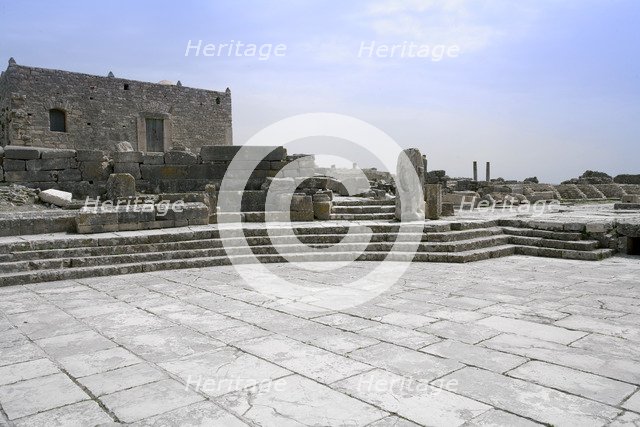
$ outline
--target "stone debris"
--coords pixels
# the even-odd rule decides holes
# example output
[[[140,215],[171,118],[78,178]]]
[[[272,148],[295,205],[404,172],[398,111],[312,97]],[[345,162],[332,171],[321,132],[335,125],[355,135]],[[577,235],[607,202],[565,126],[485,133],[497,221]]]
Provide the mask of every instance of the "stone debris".
[[[38,195],[41,201],[57,206],[61,207],[65,207],[69,205],[72,201],[72,194],[68,192],[61,191],[59,190],[49,189],[47,190],[41,191]]]

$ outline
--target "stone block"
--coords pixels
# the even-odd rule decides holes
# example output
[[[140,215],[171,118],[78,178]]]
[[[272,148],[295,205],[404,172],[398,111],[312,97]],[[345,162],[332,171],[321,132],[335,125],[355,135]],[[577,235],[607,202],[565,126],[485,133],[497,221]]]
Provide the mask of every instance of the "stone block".
[[[106,186],[107,198],[111,200],[115,200],[119,198],[135,197],[136,193],[134,177],[130,174],[126,173],[114,173],[109,176]]]
[[[58,171],[58,180],[59,182],[66,181],[81,181],[82,179],[82,175],[79,169],[67,169],[63,170]]]
[[[53,182],[57,181],[57,171],[7,171],[4,173],[5,177],[5,181],[10,182],[35,183],[36,182]]]
[[[264,211],[265,207],[266,195],[266,191],[244,191],[242,196],[241,209],[242,212]],[[220,193],[218,197],[222,197],[224,193]]]
[[[314,203],[319,202],[331,202],[333,199],[333,194],[330,190],[328,191],[317,192],[311,196]]]
[[[317,201],[319,202],[313,201],[313,209],[314,217],[319,220],[328,220],[331,218],[332,202],[330,201]]]
[[[273,170],[278,171],[282,169],[288,163],[285,161],[271,161],[270,164],[270,169]]]
[[[272,146],[268,147],[260,146],[251,147],[243,146],[203,146],[200,151],[200,155],[203,161],[229,161],[233,160],[237,153],[244,147],[241,154],[242,158],[237,160],[253,160],[276,161],[282,161],[286,159],[287,154],[285,148],[281,146]]]
[[[632,203],[615,203],[614,206],[614,210],[640,210],[640,204]]]
[[[198,163],[198,156],[193,153],[185,151],[170,151],[164,154],[164,160],[165,164],[172,165],[190,165]]]
[[[112,166],[108,162],[90,161],[84,161],[79,164],[79,168],[81,172],[83,180],[88,181],[106,181],[112,172]]]
[[[76,214],[76,226],[81,226],[111,225],[115,224],[117,228],[113,231],[117,231],[118,213],[114,208],[107,211],[102,210],[99,208],[94,209],[90,208],[83,208]]]
[[[201,166],[206,169],[206,178],[209,179],[222,180],[225,176],[227,169],[228,163],[220,162],[215,162],[213,163],[203,163]]]
[[[640,203],[640,195],[634,194],[630,194],[632,195],[623,195],[621,199],[621,202],[624,203],[632,203],[636,204]]]
[[[38,159],[40,156],[40,149],[35,147],[9,145],[4,148],[4,157],[7,159],[25,160]]]
[[[209,145],[205,146],[202,146],[200,152],[200,156],[204,162],[216,161],[231,161],[237,153],[241,148],[241,146],[218,146]]]
[[[87,197],[102,197],[106,190],[106,181],[89,183],[88,181],[58,181],[58,187],[59,189],[70,192],[75,196],[73,197],[83,199]]]
[[[290,213],[290,217],[292,222],[311,221],[315,220],[314,219],[314,214],[313,210],[309,211],[291,211]]]
[[[143,153],[138,151],[126,151],[124,152],[116,152],[112,153],[114,163],[143,163]]]
[[[26,161],[24,160],[6,159],[4,159],[3,163],[3,167],[5,171],[26,171]]]
[[[189,167],[185,165],[142,165],[140,167],[142,179],[152,181],[186,179],[188,174]]]
[[[105,156],[103,151],[99,150],[94,150],[80,149],[76,151],[76,157],[79,162],[102,162]]]
[[[44,159],[69,158],[76,158],[76,150],[70,149],[43,149],[41,152],[41,158]]]
[[[442,203],[442,216],[453,216],[454,214],[454,207],[453,203]]]
[[[313,204],[312,197],[302,194],[293,194],[291,201],[291,205],[290,210],[293,211],[304,212],[313,212]]]
[[[605,224],[601,223],[587,223],[586,226],[585,230],[587,234],[596,233],[604,233],[606,230]]]
[[[73,168],[77,167],[77,163],[75,159],[65,158],[52,158],[48,159],[38,159],[30,160],[26,161],[26,166],[27,170],[60,170]]]
[[[140,167],[139,163],[130,162],[126,163],[114,163],[114,174],[128,174],[132,175],[136,179],[141,179]]]
[[[313,177],[305,180],[301,185],[301,187],[306,188],[310,188],[322,190],[327,189],[329,184],[329,177]]]
[[[61,207],[67,206],[71,203],[72,199],[72,193],[53,189],[49,189],[40,192],[38,196],[43,202],[52,204]]]
[[[158,152],[145,152],[147,153],[143,153],[143,164],[148,165],[160,165],[164,164],[164,153]]]

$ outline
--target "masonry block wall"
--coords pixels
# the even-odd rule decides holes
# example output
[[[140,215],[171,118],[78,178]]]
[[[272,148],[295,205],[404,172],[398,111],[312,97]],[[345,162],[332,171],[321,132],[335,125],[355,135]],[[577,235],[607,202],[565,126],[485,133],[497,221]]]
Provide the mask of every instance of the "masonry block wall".
[[[17,145],[59,148],[113,150],[115,144],[121,141],[129,141],[138,151],[167,151],[174,145],[187,147],[197,152],[202,145],[232,145],[232,125],[231,94],[229,89],[223,92],[191,88],[172,84],[159,84],[17,65],[15,61],[11,61],[0,79],[0,146]],[[147,119],[155,119],[161,141],[160,147],[149,147]],[[61,120],[64,130],[52,130],[52,120]],[[62,113],[61,119],[51,116],[52,109]]]
[[[166,153],[145,153],[137,151],[123,152],[106,152],[99,150],[52,149],[44,147],[29,147],[12,145],[0,150],[0,184],[19,184],[43,190],[53,188],[71,192],[77,198],[102,196],[106,190],[106,182],[111,173],[129,173],[135,178],[137,191],[150,194],[165,193],[180,193],[196,191],[204,191],[207,184],[214,184],[219,188],[229,165],[242,146],[202,146],[199,155],[188,151],[170,151]],[[275,177],[279,170],[296,158],[287,155],[286,148],[273,146],[271,150],[251,173],[245,189],[258,191],[262,190],[269,177]],[[305,163],[296,162],[300,167],[296,169],[295,175],[309,176],[313,174],[313,159]]]

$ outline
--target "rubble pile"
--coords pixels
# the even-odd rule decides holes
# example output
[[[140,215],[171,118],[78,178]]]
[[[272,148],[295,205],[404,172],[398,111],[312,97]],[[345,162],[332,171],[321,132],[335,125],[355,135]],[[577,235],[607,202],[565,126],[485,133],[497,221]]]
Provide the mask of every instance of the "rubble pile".
[[[11,184],[13,185],[0,186],[0,205],[7,206],[19,206],[35,204],[37,197],[38,191],[21,185]]]

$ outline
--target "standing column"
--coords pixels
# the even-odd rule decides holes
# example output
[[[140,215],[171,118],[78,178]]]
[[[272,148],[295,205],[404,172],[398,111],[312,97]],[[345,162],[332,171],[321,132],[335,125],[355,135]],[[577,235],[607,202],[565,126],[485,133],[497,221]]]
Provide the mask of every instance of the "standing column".
[[[473,161],[473,180],[476,181],[478,180],[477,161]]]
[[[486,181],[489,182],[490,182],[490,162],[486,162]]]
[[[427,175],[427,171],[428,171],[427,167],[428,163],[426,155],[424,155],[422,156],[423,162],[423,167],[424,177],[426,181]]]

